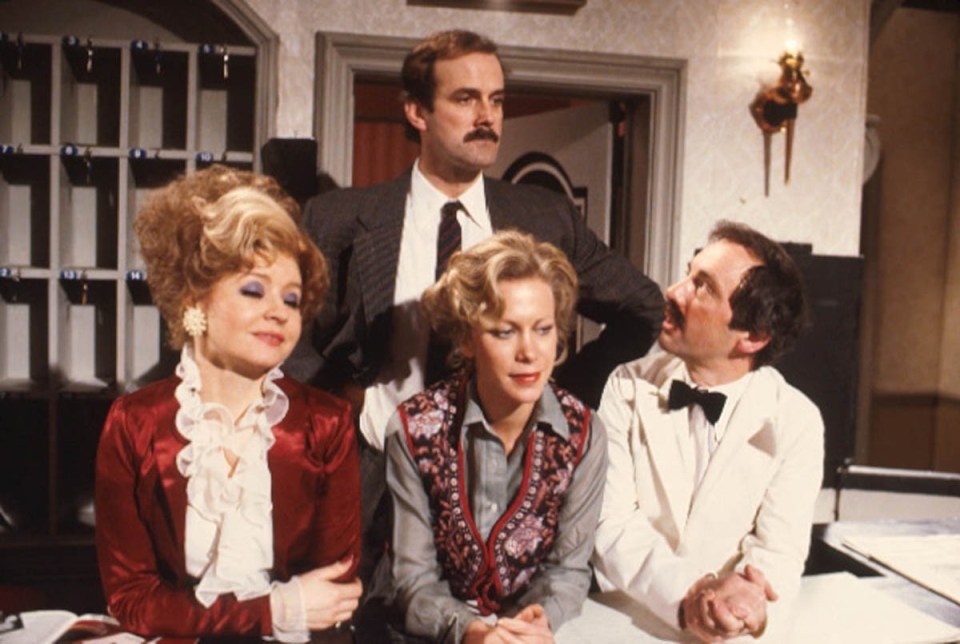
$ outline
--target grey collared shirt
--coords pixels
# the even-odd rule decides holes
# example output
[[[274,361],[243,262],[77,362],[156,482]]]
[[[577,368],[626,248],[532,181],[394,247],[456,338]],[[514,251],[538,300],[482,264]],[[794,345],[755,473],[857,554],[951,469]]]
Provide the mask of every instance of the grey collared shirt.
[[[396,412],[388,424],[386,479],[394,504],[393,551],[392,574],[399,604],[405,615],[405,628],[410,633],[445,642],[460,642],[465,628],[480,616],[473,607],[453,597],[438,562],[434,545],[428,498],[404,436],[401,417]],[[554,546],[523,594],[503,613],[512,614],[531,604],[542,604],[553,632],[565,621],[579,614],[590,585],[588,561],[592,551],[601,502],[607,460],[606,437],[601,421],[591,413],[591,429],[582,459],[576,469],[561,509]],[[485,539],[517,493],[522,480],[527,438],[536,423],[566,439],[570,433],[558,400],[550,387],[546,388],[513,452],[507,455],[501,442],[485,418],[471,382],[461,435],[469,504],[477,528]]]

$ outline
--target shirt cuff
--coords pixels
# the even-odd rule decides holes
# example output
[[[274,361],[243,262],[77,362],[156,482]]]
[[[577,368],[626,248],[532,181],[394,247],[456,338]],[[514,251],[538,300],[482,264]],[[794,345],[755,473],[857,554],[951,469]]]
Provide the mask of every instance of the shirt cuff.
[[[299,643],[309,641],[310,635],[307,627],[302,590],[298,577],[294,576],[286,583],[274,582],[270,596],[270,603],[273,627],[273,636],[276,641],[287,643]]]

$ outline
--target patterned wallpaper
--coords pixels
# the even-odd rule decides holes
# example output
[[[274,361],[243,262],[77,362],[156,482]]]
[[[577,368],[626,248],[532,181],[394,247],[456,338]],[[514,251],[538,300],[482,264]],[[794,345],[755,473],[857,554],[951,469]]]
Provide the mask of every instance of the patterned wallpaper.
[[[722,217],[744,221],[783,241],[812,242],[817,253],[847,255],[858,252],[867,64],[868,0],[591,0],[574,16],[564,16],[407,6],[405,0],[353,0],[350,4],[331,0],[246,0],[281,38],[279,101],[276,128],[277,136],[311,136],[313,124],[314,36],[317,31],[416,37],[445,28],[466,27],[486,34],[501,44],[687,59],[687,69],[681,177],[680,258],[674,272],[679,275],[694,248],[701,244],[714,221]],[[747,110],[762,81],[776,79],[778,69],[774,61],[782,51],[791,17],[806,57],[813,97],[800,107],[790,185],[783,185],[784,136],[773,139],[770,197],[763,196],[763,139]]]

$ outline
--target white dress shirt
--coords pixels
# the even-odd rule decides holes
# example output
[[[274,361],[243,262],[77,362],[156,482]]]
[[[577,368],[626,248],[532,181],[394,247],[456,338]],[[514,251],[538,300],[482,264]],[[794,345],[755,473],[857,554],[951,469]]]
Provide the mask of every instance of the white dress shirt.
[[[749,372],[735,381],[712,387],[703,387],[693,382],[684,365],[682,381],[691,386],[710,392],[720,393],[726,396],[722,413],[715,424],[710,423],[699,405],[691,404],[688,409],[689,426],[687,432],[677,432],[676,437],[687,475],[693,482],[694,494],[702,481],[708,465],[719,444],[723,438],[731,416],[743,392],[749,385],[753,372]]]
[[[200,395],[202,385],[198,368],[189,343],[183,350],[176,374],[182,379],[174,393],[180,405],[175,421],[178,432],[189,441],[176,456],[178,471],[187,479],[187,504],[185,528],[185,560],[187,572],[200,580],[195,591],[198,601],[208,608],[220,594],[233,593],[241,601],[270,593],[269,572],[273,565],[273,539],[271,477],[267,462],[267,453],[275,441],[271,428],[284,417],[288,408],[288,398],[273,381],[283,375],[276,368],[265,378],[263,399],[250,406],[235,425],[229,411],[221,404],[202,401]],[[228,450],[237,456],[236,468],[231,468],[223,454]]]
[[[235,424],[225,405],[201,400],[202,380],[190,343],[184,346],[176,372],[181,380],[174,393],[180,407],[175,418],[176,429],[189,442],[177,453],[177,469],[187,480],[187,505],[185,523],[184,555],[187,573],[200,580],[194,591],[198,601],[207,608],[222,594],[233,593],[240,602],[270,593],[274,639],[283,642],[303,642],[309,640],[301,586],[296,576],[286,583],[270,581],[270,571],[273,565],[272,479],[266,455],[276,440],[271,429],[281,422],[289,409],[289,399],[275,382],[284,376],[279,368],[271,369],[264,381],[262,398],[247,409]],[[237,456],[236,466],[232,469],[223,454],[227,449]]]
[[[395,287],[393,321],[390,355],[376,380],[366,389],[364,403],[360,416],[360,429],[369,445],[383,451],[387,423],[398,404],[424,389],[424,372],[430,328],[419,311],[419,301],[424,290],[435,282],[437,242],[442,207],[451,199],[434,187],[420,171],[419,160],[413,166],[410,190],[406,202]],[[457,216],[462,232],[462,248],[466,249],[492,236],[493,232],[486,201],[482,174],[478,174],[474,183],[457,198],[463,206]]]

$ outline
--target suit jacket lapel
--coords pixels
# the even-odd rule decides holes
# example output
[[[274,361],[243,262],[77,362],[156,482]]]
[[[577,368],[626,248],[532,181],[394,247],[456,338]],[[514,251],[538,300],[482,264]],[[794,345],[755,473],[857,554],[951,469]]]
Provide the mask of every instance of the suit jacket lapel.
[[[688,431],[688,413],[686,409],[671,411],[667,409],[665,403],[669,390],[670,383],[675,375],[679,376],[680,369],[676,369],[676,374],[672,374],[665,379],[658,389],[651,389],[650,395],[641,395],[637,402],[641,420],[650,452],[650,461],[654,465],[660,486],[666,495],[678,534],[682,536],[688,517],[693,489],[693,485],[687,473],[677,440],[677,436]]]
[[[355,260],[360,282],[359,287],[364,306],[364,313],[368,327],[377,316],[390,309],[393,305],[406,200],[410,185],[410,171],[385,186],[377,198],[357,216],[361,229],[354,243]]]
[[[492,228],[494,232],[504,229],[518,229],[529,233],[542,240],[549,240],[553,239],[541,227],[552,226],[555,220],[548,217],[537,217],[531,203],[522,198],[517,198],[514,184],[484,176],[484,192]],[[548,232],[556,234],[556,230]]]
[[[291,405],[286,417],[272,429],[277,441],[267,454],[271,477],[274,524],[285,527],[282,531],[274,531],[275,565],[283,577],[288,574],[290,539],[295,535],[303,533],[312,517],[311,513],[302,511],[303,498],[297,494],[303,484],[298,469],[285,467],[290,453],[299,454],[303,452],[303,437],[310,433],[302,427],[309,422],[301,390],[293,385],[289,378],[279,380],[279,385],[290,399]],[[187,497],[187,479],[180,474],[176,464],[176,456],[188,442],[176,429],[175,418],[179,406],[172,392],[179,379],[171,379],[172,383],[169,393],[154,404],[156,411],[156,430],[154,435],[153,448],[165,502],[163,523],[169,528],[169,541],[158,545],[164,552],[164,559],[175,561],[175,571],[186,573],[185,552],[185,528]]]
[[[511,223],[508,219],[510,216],[510,205],[503,191],[499,190],[501,183],[484,175],[484,192],[487,203],[492,229],[497,231],[505,227],[510,227]]]
[[[548,241],[559,247],[570,255],[572,250],[564,239],[565,230],[558,227],[557,211],[553,201],[543,202],[536,198],[528,199],[529,193],[520,191],[514,184],[484,176],[484,189],[492,227],[495,232],[505,228],[521,230],[532,235],[539,240]],[[544,207],[550,207],[551,211],[544,211]]]

